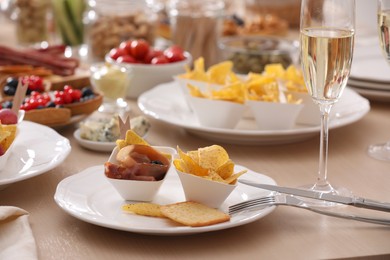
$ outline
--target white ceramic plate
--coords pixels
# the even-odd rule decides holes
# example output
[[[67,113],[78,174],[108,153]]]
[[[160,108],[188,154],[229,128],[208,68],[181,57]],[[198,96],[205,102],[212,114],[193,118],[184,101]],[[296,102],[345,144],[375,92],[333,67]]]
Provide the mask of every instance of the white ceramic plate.
[[[115,142],[100,142],[87,140],[80,137],[80,129],[78,129],[74,132],[74,136],[77,142],[83,147],[91,150],[105,152],[113,152],[111,151],[115,148],[116,144]]]
[[[354,87],[362,88],[366,89],[379,90],[386,91],[390,92],[390,81],[389,83],[385,83],[369,81],[362,80],[350,78],[348,81],[348,85]]]
[[[230,228],[242,225],[258,220],[273,211],[274,207],[268,207],[263,209],[247,211],[242,212],[233,216],[229,222],[203,227],[189,227],[176,224],[173,221],[166,219],[142,216],[126,213],[121,210],[121,206],[126,203],[105,178],[103,165],[89,168],[77,174],[71,176],[61,181],[58,185],[54,198],[57,204],[64,210],[71,215],[86,222],[109,228],[138,233],[161,235],[174,235],[191,234],[214,231]],[[165,181],[161,187],[153,202],[160,204],[168,204],[186,200],[185,199],[181,184],[179,178],[171,166]],[[221,206],[221,210],[227,212],[228,206],[249,199],[270,194],[270,192],[239,183],[235,189]],[[248,172],[241,177],[252,181],[271,184],[275,184],[274,180],[267,176],[248,170]],[[236,165],[236,172],[245,168]]]
[[[60,135],[52,129],[43,125],[27,121],[22,121],[19,125],[19,132],[14,144],[13,149],[4,169],[0,173],[0,189],[4,189],[7,185],[36,176],[46,172],[54,168],[64,161],[70,152],[72,150],[68,139]]]
[[[384,102],[390,102],[390,91],[374,89],[363,88],[357,87],[355,88],[353,88],[356,92],[370,100]]]
[[[257,145],[280,144],[296,142],[308,139],[316,135],[320,132],[320,126],[295,125],[293,129],[283,130],[258,130],[256,123],[253,118],[243,118],[239,123],[235,129],[228,129],[205,127],[199,124],[193,112],[190,110],[185,98],[178,84],[172,81],[171,83],[162,84],[142,94],[138,99],[138,106],[145,114],[166,123],[184,128],[187,131],[204,138],[223,143],[253,145]],[[368,100],[357,94],[353,90],[346,88],[340,101],[334,106],[330,123],[330,129],[347,125],[359,120],[371,109]]]
[[[373,82],[385,84],[386,83],[390,84],[390,66],[382,54],[378,43],[378,44],[360,47],[355,48],[354,56],[351,68],[350,78],[354,80],[372,81]],[[388,88],[390,89],[390,85]]]

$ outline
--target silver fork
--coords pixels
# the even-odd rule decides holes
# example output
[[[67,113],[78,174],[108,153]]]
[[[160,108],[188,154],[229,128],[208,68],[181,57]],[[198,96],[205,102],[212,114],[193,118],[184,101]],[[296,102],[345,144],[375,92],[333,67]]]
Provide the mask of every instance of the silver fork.
[[[262,197],[246,201],[233,205],[229,206],[228,211],[229,215],[233,215],[243,211],[280,205],[291,206],[300,208],[304,209],[321,214],[334,217],[354,220],[358,221],[371,223],[385,225],[390,225],[390,219],[386,219],[373,217],[367,217],[344,213],[340,213],[332,211],[329,211],[323,208],[314,208],[309,206],[303,201],[294,196],[282,194],[275,194],[270,196]]]

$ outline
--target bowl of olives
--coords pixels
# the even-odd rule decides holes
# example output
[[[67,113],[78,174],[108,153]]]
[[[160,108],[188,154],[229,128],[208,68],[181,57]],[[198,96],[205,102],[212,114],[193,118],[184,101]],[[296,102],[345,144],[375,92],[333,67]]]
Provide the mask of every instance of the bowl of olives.
[[[286,69],[289,65],[297,63],[298,57],[298,42],[270,36],[246,36],[236,37],[225,37],[220,40],[219,45],[224,60],[231,60],[234,64],[233,69],[235,73],[242,74],[246,74],[250,72],[259,73],[263,72],[265,65],[270,64],[281,63]]]

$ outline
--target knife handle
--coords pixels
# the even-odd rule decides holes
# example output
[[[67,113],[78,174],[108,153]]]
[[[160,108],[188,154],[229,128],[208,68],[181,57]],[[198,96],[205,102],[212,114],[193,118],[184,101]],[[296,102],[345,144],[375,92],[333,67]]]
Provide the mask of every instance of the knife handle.
[[[390,203],[386,203],[368,199],[364,198],[356,198],[354,202],[354,206],[363,208],[381,211],[390,212]]]

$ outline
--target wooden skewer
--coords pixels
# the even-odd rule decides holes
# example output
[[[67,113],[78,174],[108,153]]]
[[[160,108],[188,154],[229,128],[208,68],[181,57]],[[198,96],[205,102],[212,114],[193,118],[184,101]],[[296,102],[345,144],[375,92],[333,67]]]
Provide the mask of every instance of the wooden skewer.
[[[120,137],[121,139],[125,139],[126,137],[126,132],[131,129],[130,118],[129,116],[126,116],[126,120],[125,121],[118,115],[119,124],[120,132]]]
[[[27,91],[28,86],[27,82],[26,84],[22,84],[22,78],[20,78],[18,84],[16,92],[14,96],[12,108],[12,111],[17,114],[24,99]]]

